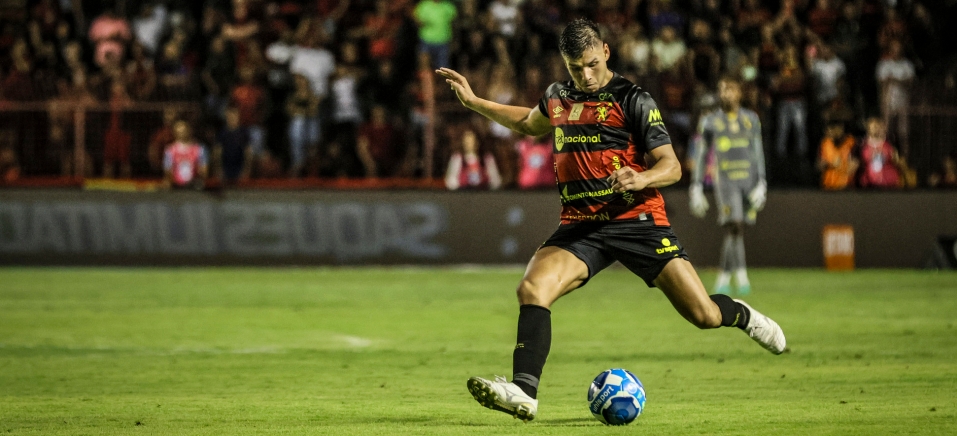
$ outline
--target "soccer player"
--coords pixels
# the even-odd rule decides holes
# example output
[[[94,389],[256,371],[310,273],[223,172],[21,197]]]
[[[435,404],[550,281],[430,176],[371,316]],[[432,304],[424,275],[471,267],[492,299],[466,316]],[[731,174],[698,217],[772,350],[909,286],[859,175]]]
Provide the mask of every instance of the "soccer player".
[[[713,148],[715,170],[713,175],[715,196],[718,204],[718,223],[725,228],[725,236],[720,260],[721,270],[715,284],[714,293],[729,294],[731,276],[733,272],[739,295],[747,295],[750,291],[750,283],[746,272],[745,251],[743,238],[744,224],[754,225],[758,211],[765,206],[767,188],[760,122],[756,113],[739,106],[742,94],[740,84],[735,78],[725,77],[718,82],[718,89],[721,108],[702,118],[696,138],[696,159],[690,191],[690,206],[692,214],[700,218],[704,217],[709,205],[703,193],[702,182],[708,154]]]
[[[562,206],[561,225],[533,256],[516,291],[520,305],[512,381],[471,377],[466,385],[479,404],[526,421],[533,419],[538,411],[537,390],[551,342],[551,305],[560,297],[586,284],[590,278],[617,260],[652,287],[659,287],[683,317],[701,329],[737,326],[765,348],[776,354],[784,352],[785,338],[780,326],[744,303],[724,295],[709,296],[670,227],[662,198],[657,189],[679,181],[681,169],[659,111],[650,95],[608,68],[609,46],[603,42],[596,23],[578,19],[567,26],[560,36],[560,50],[573,81],[557,82],[548,87],[538,106],[529,108],[503,105],[475,96],[464,76],[448,68],[437,69],[467,108],[524,135],[538,136],[554,130],[554,158]],[[646,153],[654,163],[646,166]]]

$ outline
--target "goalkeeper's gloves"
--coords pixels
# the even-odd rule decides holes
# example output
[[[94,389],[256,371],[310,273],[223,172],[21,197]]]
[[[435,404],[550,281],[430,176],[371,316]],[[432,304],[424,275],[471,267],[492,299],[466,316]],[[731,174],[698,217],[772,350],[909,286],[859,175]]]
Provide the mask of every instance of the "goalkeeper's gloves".
[[[748,198],[752,209],[756,211],[761,211],[764,207],[766,202],[767,190],[767,185],[766,181],[762,180],[750,191]]]
[[[703,187],[699,182],[691,186],[689,193],[689,204],[692,215],[698,218],[704,218],[709,207],[708,202],[703,192]]]

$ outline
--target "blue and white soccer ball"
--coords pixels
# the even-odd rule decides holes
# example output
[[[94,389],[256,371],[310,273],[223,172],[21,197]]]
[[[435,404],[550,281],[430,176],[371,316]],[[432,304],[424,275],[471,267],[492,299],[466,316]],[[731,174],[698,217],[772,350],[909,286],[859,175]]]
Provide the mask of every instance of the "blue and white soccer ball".
[[[625,425],[631,423],[642,413],[646,400],[645,392],[642,383],[633,373],[621,368],[607,370],[598,375],[591,384],[588,393],[589,409],[596,419],[607,425]]]

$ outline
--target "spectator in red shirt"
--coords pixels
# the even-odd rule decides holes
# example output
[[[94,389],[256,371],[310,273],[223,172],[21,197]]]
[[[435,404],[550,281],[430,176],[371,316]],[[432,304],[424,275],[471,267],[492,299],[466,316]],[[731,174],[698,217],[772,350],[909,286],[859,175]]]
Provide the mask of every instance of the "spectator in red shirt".
[[[550,133],[537,138],[527,135],[515,145],[520,158],[520,168],[518,176],[518,185],[520,189],[555,188],[556,178],[554,167],[554,158],[552,152],[552,137]]]
[[[466,189],[498,189],[501,185],[501,177],[494,158],[491,153],[480,154],[477,136],[473,130],[468,129],[463,132],[461,139],[461,151],[454,152],[450,159],[445,179],[445,184],[449,190]]]
[[[900,161],[897,151],[886,139],[885,125],[880,119],[875,117],[868,120],[867,129],[867,136],[862,146],[861,153],[861,162],[863,169],[860,179],[860,186],[864,188],[875,188],[894,189],[900,186],[900,173],[898,167]]]
[[[185,188],[202,189],[205,183],[208,167],[208,162],[205,150],[193,137],[189,124],[184,121],[179,121],[174,124],[174,133],[176,140],[166,148],[164,157],[165,185],[177,188]]]
[[[254,82],[255,77],[253,69],[244,66],[240,71],[240,84],[234,88],[231,94],[232,104],[237,107],[240,113],[240,124],[249,130],[252,151],[254,156],[258,155],[264,151],[265,139],[265,132],[262,124],[267,103],[266,94],[263,88]]]
[[[360,36],[368,38],[368,51],[369,59],[375,61],[390,60],[395,52],[395,39],[401,25],[401,19],[390,10],[390,2],[386,0],[376,0],[374,12],[370,13],[365,16],[363,26],[357,29],[356,36]]]
[[[366,176],[370,178],[392,176],[395,169],[398,158],[397,147],[401,138],[398,131],[389,120],[385,107],[381,105],[374,105],[370,112],[370,121],[363,124],[360,128],[357,143],[357,154],[364,168]]]

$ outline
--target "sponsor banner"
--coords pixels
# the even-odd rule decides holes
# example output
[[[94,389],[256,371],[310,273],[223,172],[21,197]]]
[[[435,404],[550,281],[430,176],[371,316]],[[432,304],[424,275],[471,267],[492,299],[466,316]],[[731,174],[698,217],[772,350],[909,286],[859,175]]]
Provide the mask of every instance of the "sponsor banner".
[[[177,203],[157,202],[37,202],[0,202],[0,254],[48,254],[71,255],[94,254],[167,255],[302,256],[330,257],[340,261],[361,260],[392,255],[410,259],[442,259],[448,255],[448,247],[436,239],[449,229],[447,207],[430,202],[388,203],[276,203],[272,202],[214,201]]]

